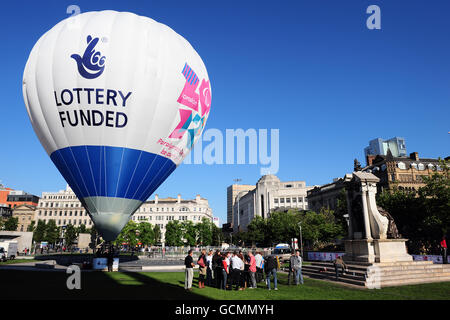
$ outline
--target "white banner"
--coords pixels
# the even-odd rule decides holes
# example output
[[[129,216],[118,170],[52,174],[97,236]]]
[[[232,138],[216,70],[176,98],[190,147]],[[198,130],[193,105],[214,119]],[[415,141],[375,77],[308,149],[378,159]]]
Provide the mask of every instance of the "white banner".
[[[412,255],[415,262],[416,261],[433,261],[433,263],[440,264],[444,263],[443,262],[443,257],[440,255]],[[447,260],[449,264],[450,262],[450,257],[447,257]]]
[[[346,254],[345,253],[325,252],[307,252],[308,256],[307,256],[309,261],[331,261],[335,260],[338,256],[342,256]]]

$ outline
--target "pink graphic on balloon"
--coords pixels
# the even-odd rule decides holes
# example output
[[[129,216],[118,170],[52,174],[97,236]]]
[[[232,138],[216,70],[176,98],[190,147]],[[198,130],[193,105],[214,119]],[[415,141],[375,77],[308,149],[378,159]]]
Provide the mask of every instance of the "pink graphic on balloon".
[[[198,112],[199,95],[195,92],[199,84],[199,80],[197,76],[194,71],[190,68],[188,64],[186,63],[181,73],[185,76],[186,81],[185,85],[177,101],[178,102]]]
[[[200,96],[200,100],[202,111],[202,116],[209,113],[211,105],[211,94],[209,81],[210,80],[206,81],[203,79],[199,89]]]
[[[192,121],[192,111],[183,109],[179,109],[180,115],[180,121],[176,127],[173,131],[169,136],[169,138],[172,138],[181,139],[188,128]]]

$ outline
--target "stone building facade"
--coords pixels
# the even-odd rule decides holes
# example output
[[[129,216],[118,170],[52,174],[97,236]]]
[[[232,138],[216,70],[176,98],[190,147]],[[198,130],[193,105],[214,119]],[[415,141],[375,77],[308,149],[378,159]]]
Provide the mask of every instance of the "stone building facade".
[[[439,163],[439,159],[425,158],[419,158],[419,154],[416,152],[411,153],[409,157],[394,157],[390,151],[388,151],[387,155],[368,156],[367,161],[368,165],[361,170],[363,171],[372,173],[380,179],[378,186],[378,192],[379,192],[385,189],[392,190],[393,188],[397,188],[401,190],[417,190],[421,187],[425,186],[423,179],[424,176],[430,176],[435,173],[444,173],[443,166]],[[450,159],[448,156],[446,160]]]
[[[189,220],[195,223],[201,222],[202,218],[207,218],[213,221],[213,215],[207,199],[202,198],[199,194],[195,199],[187,200],[182,199],[180,195],[176,198],[165,198],[161,199],[156,194],[154,200],[150,200],[143,203],[139,209],[134,213],[131,219],[136,222],[148,222],[154,225],[159,225],[161,232],[161,240],[164,241],[165,227],[168,222],[172,220],[186,221]],[[66,190],[62,190],[57,192],[43,192],[34,216],[35,221],[43,220],[47,223],[48,221],[54,219],[58,228],[71,224],[77,227],[83,224],[88,228],[94,227],[92,220],[71,188],[67,185]]]
[[[204,217],[214,223],[213,214],[209,204],[208,200],[203,198],[198,194],[195,199],[190,199],[186,200],[181,198],[181,194],[176,197],[178,198],[161,198],[156,194],[153,200],[146,201],[134,214],[132,218],[136,223],[147,222],[159,226],[161,231],[161,242],[164,242],[165,237],[166,225],[171,221],[191,221],[195,224],[201,222]]]
[[[233,184],[227,188],[227,222],[232,228],[234,224],[234,219],[233,208],[237,197],[247,193],[253,190],[257,187],[254,185],[247,185]]]
[[[36,207],[31,205],[23,204],[25,205],[20,205],[15,207],[13,211],[12,216],[17,218],[18,220],[18,226],[16,231],[23,232],[27,232],[28,227],[29,227],[34,220],[35,216]]]
[[[265,219],[270,217],[271,213],[276,210],[286,210],[291,209],[308,210],[307,193],[312,187],[306,186],[305,181],[297,181],[281,182],[277,176],[273,175],[265,175],[259,179],[254,189],[236,197],[233,210],[235,225],[232,232],[242,231],[246,231],[248,225],[254,217],[259,216]]]
[[[331,210],[336,210],[338,203],[338,199],[342,192],[345,192],[345,187],[344,183],[346,179],[352,179],[352,174],[346,174],[344,178],[337,178],[331,183],[326,184],[321,186],[317,186],[307,191],[307,197],[309,209],[313,211],[318,212],[323,208]]]
[[[92,228],[93,223],[90,217],[75,194],[68,185],[65,190],[61,190],[57,192],[43,192],[35,212],[35,221],[42,220],[46,222],[46,223],[51,220],[55,220],[55,222],[58,227],[62,227],[71,224],[77,227],[83,224],[88,228]]]

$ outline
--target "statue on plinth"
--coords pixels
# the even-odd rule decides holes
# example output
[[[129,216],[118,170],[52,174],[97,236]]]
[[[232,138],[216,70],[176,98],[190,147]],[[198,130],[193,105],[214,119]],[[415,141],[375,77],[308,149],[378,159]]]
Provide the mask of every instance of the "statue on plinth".
[[[388,211],[384,210],[382,207],[378,206],[377,205],[378,212],[383,216],[387,218],[388,218],[389,223],[387,231],[387,238],[390,239],[401,239],[402,236],[401,235],[398,230],[394,220],[392,216],[390,215]]]
[[[349,218],[349,239],[345,241],[346,251],[344,258],[349,261],[356,261],[370,263],[412,261],[412,256],[407,254],[405,243],[407,240],[401,238],[394,220],[392,216],[385,210],[377,205],[375,196],[377,192],[377,183],[381,180],[372,173],[361,171],[356,171],[350,176],[345,178],[345,182],[347,194],[347,202]],[[355,161],[355,168],[358,167],[357,161]]]

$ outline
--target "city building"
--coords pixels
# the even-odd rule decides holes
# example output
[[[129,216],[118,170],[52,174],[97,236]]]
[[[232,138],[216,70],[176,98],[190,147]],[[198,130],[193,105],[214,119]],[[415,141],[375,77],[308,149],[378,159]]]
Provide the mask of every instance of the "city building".
[[[134,222],[147,222],[160,227],[161,231],[161,242],[164,242],[166,226],[169,221],[191,221],[195,224],[201,222],[204,217],[214,223],[212,210],[207,199],[203,198],[198,194],[195,199],[190,199],[186,200],[181,198],[179,194],[176,199],[171,197],[165,198],[161,198],[156,194],[153,200],[146,201],[141,206],[134,214],[132,218]]]
[[[35,215],[36,207],[31,205],[25,204],[17,206],[16,206],[13,211],[12,216],[17,218],[18,220],[18,226],[16,231],[23,232],[29,231],[28,230],[28,228],[34,220]]]
[[[66,189],[55,192],[43,192],[36,209],[34,219],[35,221],[42,220],[46,222],[46,223],[51,220],[55,220],[56,225],[59,227],[63,227],[69,224],[79,227],[83,223],[87,228],[91,228],[93,224],[92,220],[71,188],[67,185]]]
[[[391,190],[395,187],[401,190],[417,190],[421,187],[425,186],[423,179],[424,176],[429,176],[435,173],[443,173],[443,168],[438,159],[424,158],[419,158],[419,154],[416,152],[411,153],[409,157],[395,157],[389,150],[387,155],[368,156],[367,159],[368,165],[361,170],[372,173],[380,179],[378,186],[378,193],[385,189]],[[446,160],[450,159],[448,156]]]
[[[396,137],[386,140],[379,138],[369,141],[369,145],[364,149],[364,153],[366,158],[370,155],[376,156],[377,155],[387,155],[389,149],[394,157],[406,157],[407,155],[405,139],[401,137]]]
[[[37,206],[39,201],[39,197],[25,192],[20,190],[11,190],[7,198],[7,203],[11,208],[15,208],[16,206],[25,205],[31,205],[36,207]]]
[[[239,194],[245,194],[250,191],[255,189],[256,185],[247,185],[233,184],[227,188],[227,224],[230,224],[231,227],[233,227],[234,223],[233,207],[236,199]]]
[[[9,188],[7,188],[2,184],[0,184],[0,204],[7,204],[7,198],[9,194],[13,189]]]
[[[237,195],[235,201],[233,208],[233,213],[235,225],[232,232],[247,231],[247,226],[257,215],[265,219],[269,217],[272,211],[279,210],[286,210],[291,209],[308,210],[307,193],[312,187],[306,186],[305,181],[297,181],[281,182],[277,176],[273,175],[265,175],[259,179],[254,189],[246,192],[242,192]]]
[[[331,210],[336,210],[338,205],[338,200],[345,187],[344,181],[352,179],[352,174],[346,174],[344,178],[335,178],[332,183],[329,183],[321,186],[317,186],[307,191],[307,198],[309,209],[313,211],[318,212],[323,208]]]
[[[0,206],[5,205],[12,209],[17,206],[25,204],[34,206],[38,206],[39,197],[25,192],[20,190],[16,190],[9,188],[7,188],[0,184]]]
[[[195,199],[187,200],[182,199],[180,194],[177,198],[160,198],[156,194],[154,200],[150,200],[143,203],[139,209],[134,213],[131,219],[136,222],[148,222],[154,225],[159,225],[161,232],[161,240],[164,241],[165,227],[168,222],[173,220],[184,221],[190,220],[194,223],[202,222],[202,218],[206,218],[213,222],[213,217],[212,210],[209,206],[208,200],[197,195]],[[55,192],[43,192],[35,213],[35,221],[43,220],[47,223],[50,220],[55,220],[57,226],[62,227],[71,224],[75,226],[79,226],[83,223],[88,229],[94,226],[90,217],[74,193],[68,185],[65,190]]]

